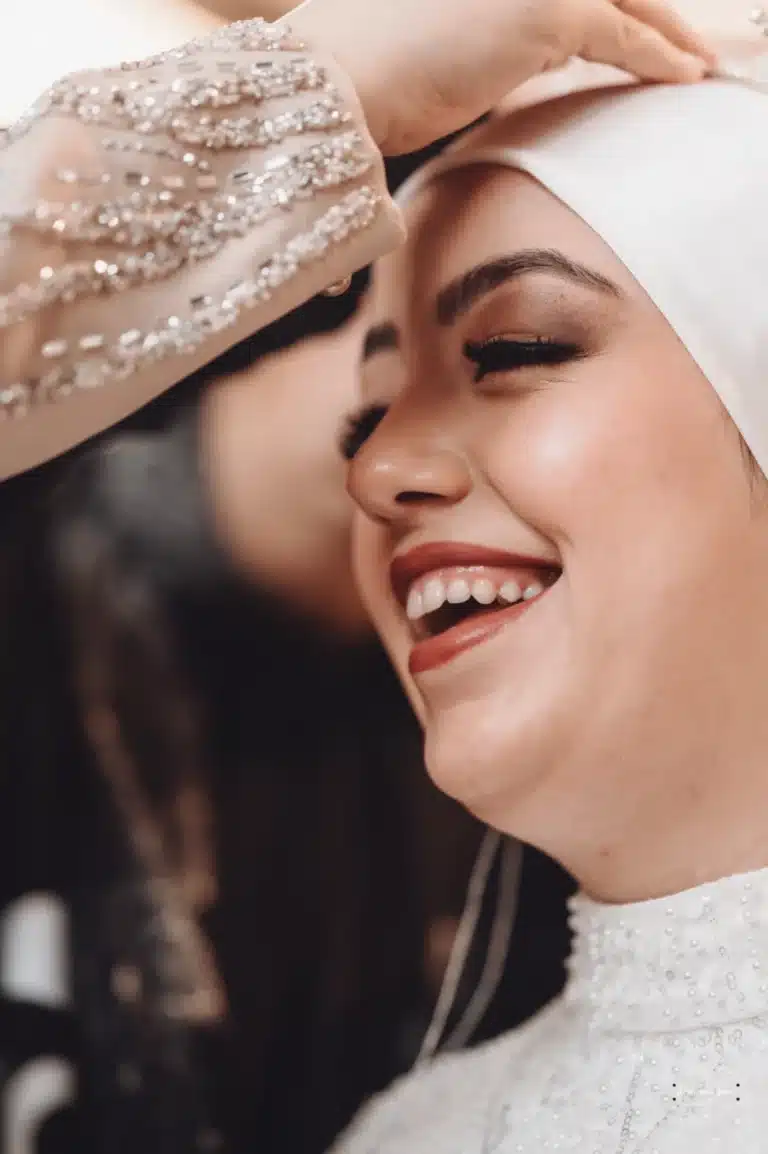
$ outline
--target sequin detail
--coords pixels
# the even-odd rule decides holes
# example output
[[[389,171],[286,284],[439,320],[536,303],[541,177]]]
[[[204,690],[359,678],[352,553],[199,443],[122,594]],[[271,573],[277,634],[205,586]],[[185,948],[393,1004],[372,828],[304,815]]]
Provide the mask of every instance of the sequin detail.
[[[172,64],[176,73],[205,73],[208,67],[198,58],[214,53],[253,52],[265,53],[288,52],[303,52],[306,46],[295,37],[288,26],[283,24],[273,25],[261,18],[236,22],[205,37],[196,38],[174,49],[155,54],[138,61],[125,62],[112,69],[104,70],[97,75],[109,78],[115,77],[127,72],[140,72],[150,76],[149,84],[153,83],[152,71]],[[7,144],[28,131],[35,121],[49,112],[55,100],[68,99],[69,93],[76,94],[80,87],[75,76],[58,81],[14,123],[0,132],[0,146]],[[226,59],[217,62],[217,71],[224,72],[232,68],[232,63]],[[90,85],[90,95],[95,98],[102,94],[99,85]],[[132,91],[138,92],[141,87],[139,80]]]
[[[95,127],[132,130],[141,136],[162,133],[179,143],[211,150],[262,147],[282,141],[288,135],[335,127],[348,118],[324,71],[302,58],[285,64],[263,61],[233,68],[233,74],[175,79],[165,85],[156,77],[98,86],[65,78],[52,87],[35,117],[24,121],[22,130],[16,129],[14,139],[30,129],[35,120],[44,115],[70,116]],[[325,92],[324,96],[304,109],[275,118],[254,116],[249,113],[236,117],[215,117],[212,112],[244,105],[257,106],[267,101],[296,96],[305,92]]]
[[[122,184],[138,186],[136,191],[96,204],[84,202],[39,202],[31,212],[4,221],[64,240],[119,246],[107,259],[70,262],[57,269],[42,267],[36,284],[22,284],[0,299],[0,326],[16,323],[60,301],[70,303],[80,297],[123,289],[169,276],[188,263],[203,260],[216,254],[227,240],[243,236],[272,213],[288,209],[299,200],[311,198],[316,192],[340,186],[370,170],[371,160],[354,131],[293,155],[278,157],[268,162],[263,173],[241,168],[230,173],[221,192],[215,177],[210,177],[211,198],[189,201],[189,186],[200,188],[201,178],[180,176],[157,179],[131,170],[124,172]],[[73,173],[74,182],[88,180]]]
[[[520,1030],[475,1051],[438,1060],[432,1068],[405,1079],[394,1091],[372,1105],[336,1148],[337,1154],[561,1154],[766,1154],[768,1146],[768,991],[762,969],[768,965],[768,870],[700,887],[664,900],[613,908],[578,898],[571,905],[575,941],[566,993]]]
[[[204,297],[191,300],[191,315],[187,320],[174,316],[158,322],[150,331],[127,329],[102,355],[55,368],[34,382],[18,382],[0,390],[0,411],[7,416],[23,416],[33,404],[50,402],[70,395],[75,390],[96,388],[110,381],[124,380],[143,367],[173,355],[193,353],[209,336],[234,326],[244,310],[266,302],[305,266],[323,257],[332,245],[340,243],[355,233],[370,226],[381,198],[371,188],[364,186],[350,194],[320,217],[310,231],[292,238],[283,250],[261,266],[255,278],[241,281],[230,287],[220,300]],[[41,349],[43,357],[54,360],[67,357],[73,350],[64,342],[50,342]],[[99,333],[79,339],[78,350],[102,349],[103,339]]]
[[[13,147],[45,120],[75,121],[79,127],[71,153],[40,174],[38,200],[9,205],[0,216],[0,234],[18,236],[22,250],[58,254],[0,292],[0,330],[33,321],[47,337],[24,361],[23,376],[0,385],[0,417],[22,416],[33,406],[129,377],[159,360],[201,349],[208,337],[234,325],[244,312],[266,302],[304,267],[374,223],[382,198],[364,179],[378,157],[351,124],[350,114],[323,67],[310,59],[288,29],[259,19],[241,22],[164,54],[104,72],[71,76],[56,83],[22,119],[0,136],[0,165],[12,163]],[[142,325],[143,309],[133,301],[128,310],[138,323],[120,330],[118,312],[105,319],[103,299],[168,280],[167,316]],[[195,272],[193,300],[179,273],[204,265],[234,244],[242,245],[248,275],[223,290],[217,273],[210,291],[198,290],[202,280]],[[296,235],[280,221],[299,204],[338,189],[338,203],[320,212],[311,228]],[[87,306],[75,315],[66,311],[92,301],[100,307],[86,328]],[[274,241],[259,242],[259,228]]]

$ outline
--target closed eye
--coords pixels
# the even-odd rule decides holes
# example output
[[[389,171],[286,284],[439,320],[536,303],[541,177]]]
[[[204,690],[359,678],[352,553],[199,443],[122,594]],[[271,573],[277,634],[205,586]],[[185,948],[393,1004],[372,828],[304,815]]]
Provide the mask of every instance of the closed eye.
[[[354,458],[377,427],[388,411],[388,406],[381,404],[371,404],[349,417],[340,439],[339,447],[342,456],[346,461],[350,461]]]
[[[496,373],[508,372],[534,366],[559,365],[583,356],[583,349],[571,342],[562,342],[539,338],[524,340],[494,337],[484,342],[467,341],[464,346],[464,356],[476,366],[474,377],[475,383],[482,381],[484,377]]]

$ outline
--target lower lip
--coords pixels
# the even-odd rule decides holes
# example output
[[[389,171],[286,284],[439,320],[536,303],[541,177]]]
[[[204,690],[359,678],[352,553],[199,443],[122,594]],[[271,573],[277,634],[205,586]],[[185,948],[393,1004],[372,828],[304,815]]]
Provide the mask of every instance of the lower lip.
[[[509,624],[517,619],[541,598],[542,594],[537,597],[514,604],[508,608],[472,616],[462,623],[436,636],[417,643],[411,651],[409,659],[409,670],[412,675],[422,674],[447,664],[463,653],[491,639]]]

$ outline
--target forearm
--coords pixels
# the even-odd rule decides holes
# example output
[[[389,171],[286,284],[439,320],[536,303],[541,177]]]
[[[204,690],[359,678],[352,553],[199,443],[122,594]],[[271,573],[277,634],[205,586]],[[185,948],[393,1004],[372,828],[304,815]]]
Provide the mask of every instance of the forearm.
[[[12,135],[1,159],[10,176],[0,191],[0,216],[7,228],[0,263],[0,407],[0,478],[33,466],[115,423],[182,377],[392,247],[401,237],[400,219],[388,196],[382,163],[350,81],[324,52],[270,43],[271,33],[251,23],[188,53],[130,71],[81,75],[61,83],[38,117]]]

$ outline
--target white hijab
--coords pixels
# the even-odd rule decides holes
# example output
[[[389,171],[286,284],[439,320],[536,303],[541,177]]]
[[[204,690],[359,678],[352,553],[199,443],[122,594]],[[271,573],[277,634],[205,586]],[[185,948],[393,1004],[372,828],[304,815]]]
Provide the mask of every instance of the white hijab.
[[[570,99],[551,99],[520,110],[527,97],[517,97],[516,108],[465,137],[456,147],[424,169],[401,190],[400,203],[443,172],[482,163],[508,166],[528,173],[574,211],[605,240],[658,307],[714,387],[764,473],[768,474],[768,55],[755,55],[755,47],[768,51],[768,41],[756,30],[743,68],[697,86],[617,86],[618,75],[600,72],[600,89],[591,88]],[[582,66],[576,75],[552,81],[555,94],[595,84],[595,74]]]

